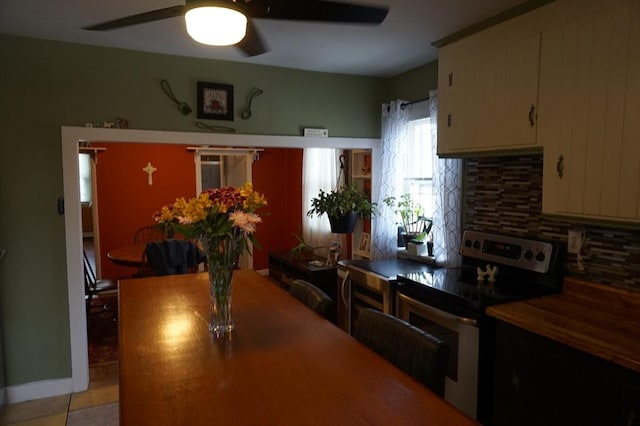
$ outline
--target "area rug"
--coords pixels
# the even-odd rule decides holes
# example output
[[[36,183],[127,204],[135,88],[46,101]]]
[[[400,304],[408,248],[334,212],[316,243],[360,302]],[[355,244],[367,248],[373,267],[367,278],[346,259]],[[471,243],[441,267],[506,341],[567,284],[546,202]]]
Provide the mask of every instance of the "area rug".
[[[89,366],[116,361],[118,360],[118,350],[117,295],[111,296],[102,296],[94,299],[88,317],[87,329],[88,333],[88,344]]]
[[[119,402],[113,403],[69,412],[68,414],[66,426],[119,426]]]

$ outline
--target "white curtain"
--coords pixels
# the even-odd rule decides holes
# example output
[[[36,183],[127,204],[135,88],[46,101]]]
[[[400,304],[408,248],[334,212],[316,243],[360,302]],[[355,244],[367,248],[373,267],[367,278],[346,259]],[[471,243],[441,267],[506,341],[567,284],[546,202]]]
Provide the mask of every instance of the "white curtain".
[[[437,264],[446,267],[455,267],[460,265],[461,259],[459,252],[459,246],[461,242],[461,221],[460,217],[462,205],[462,196],[461,192],[462,180],[462,159],[440,158],[434,154],[433,174],[434,200],[434,212],[432,233],[434,242],[434,256]],[[429,91],[429,109],[431,121],[433,152],[436,153],[437,141],[437,127],[438,105],[437,92]]]
[[[311,199],[319,194],[320,189],[328,192],[344,184],[344,172],[340,174],[339,157],[343,152],[329,148],[305,148],[303,152],[302,187],[302,222],[303,226],[302,235],[306,243],[314,247],[329,247],[331,240],[342,239],[332,235],[329,222],[327,215],[309,217],[305,214],[311,207]],[[326,254],[327,250],[323,250],[322,255]]]
[[[377,205],[379,212],[372,222],[372,236],[371,259],[376,260],[395,258],[397,249],[397,219],[392,209],[386,206],[383,201],[388,196],[400,197],[403,186],[401,174],[402,161],[404,157],[404,146],[403,142],[406,138],[407,132],[408,111],[401,106],[407,101],[397,100],[382,105],[381,147],[380,151],[381,161],[381,169],[374,183],[378,188]]]

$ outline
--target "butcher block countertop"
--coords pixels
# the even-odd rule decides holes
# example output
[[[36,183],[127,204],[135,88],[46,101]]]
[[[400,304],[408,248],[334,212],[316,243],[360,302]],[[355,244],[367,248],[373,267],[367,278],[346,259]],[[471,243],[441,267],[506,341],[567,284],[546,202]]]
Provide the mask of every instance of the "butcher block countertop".
[[[487,315],[599,357],[640,373],[640,292],[632,292],[604,285],[567,278],[564,283],[563,293],[556,295],[492,306],[487,309]]]

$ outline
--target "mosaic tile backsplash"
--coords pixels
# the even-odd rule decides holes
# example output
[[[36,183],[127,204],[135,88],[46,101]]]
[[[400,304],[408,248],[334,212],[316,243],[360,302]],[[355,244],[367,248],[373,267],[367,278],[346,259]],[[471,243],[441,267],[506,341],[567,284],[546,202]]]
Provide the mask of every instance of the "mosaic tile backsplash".
[[[578,269],[576,255],[568,253],[565,263],[566,276],[572,276],[590,281],[633,290],[640,291],[640,231],[606,226],[585,224],[548,218],[541,215],[542,203],[542,155],[523,155],[518,156],[469,158],[465,159],[465,172],[463,226],[469,229],[498,232],[520,236],[560,241],[566,244],[568,230],[584,230],[586,235],[582,253],[584,272]]]

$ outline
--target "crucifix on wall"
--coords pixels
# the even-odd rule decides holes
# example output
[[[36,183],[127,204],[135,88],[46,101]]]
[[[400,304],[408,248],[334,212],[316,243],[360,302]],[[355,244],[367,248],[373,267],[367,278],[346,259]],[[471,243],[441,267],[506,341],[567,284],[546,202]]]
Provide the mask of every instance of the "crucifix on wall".
[[[148,176],[148,185],[152,185],[153,183],[152,174],[157,170],[156,168],[152,166],[150,162],[148,162],[146,166],[141,170],[145,172],[146,172]]]

